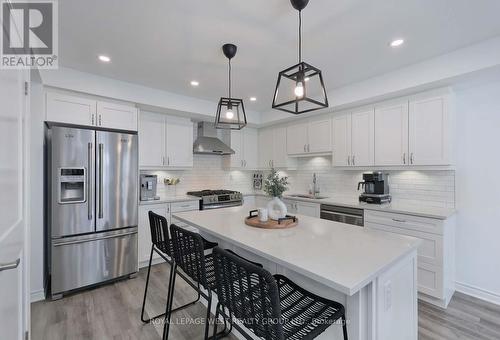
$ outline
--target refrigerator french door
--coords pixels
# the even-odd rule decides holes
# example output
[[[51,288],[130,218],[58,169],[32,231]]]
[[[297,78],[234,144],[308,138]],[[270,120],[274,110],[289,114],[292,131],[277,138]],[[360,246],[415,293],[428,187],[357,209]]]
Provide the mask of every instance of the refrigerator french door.
[[[51,126],[47,133],[48,174],[50,211],[47,225],[49,248],[48,272],[50,276],[50,291],[53,298],[59,298],[65,292],[132,274],[137,271],[138,179],[138,162],[137,135],[124,133],[55,126]]]

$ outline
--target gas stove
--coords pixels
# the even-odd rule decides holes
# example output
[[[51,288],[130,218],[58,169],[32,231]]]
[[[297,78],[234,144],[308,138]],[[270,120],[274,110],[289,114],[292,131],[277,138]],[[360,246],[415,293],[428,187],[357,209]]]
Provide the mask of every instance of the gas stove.
[[[199,191],[191,191],[186,194],[192,196],[201,197],[200,204],[200,210],[213,209],[222,208],[226,207],[239,206],[243,204],[243,197],[241,193],[237,191],[227,190],[203,190]]]

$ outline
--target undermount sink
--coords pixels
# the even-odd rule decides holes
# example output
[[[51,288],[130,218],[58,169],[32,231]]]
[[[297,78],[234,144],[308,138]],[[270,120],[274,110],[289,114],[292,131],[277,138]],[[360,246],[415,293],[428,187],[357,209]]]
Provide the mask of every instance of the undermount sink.
[[[323,196],[308,194],[292,194],[294,195],[289,195],[289,197],[301,198],[314,199],[324,199],[328,198],[327,196]]]

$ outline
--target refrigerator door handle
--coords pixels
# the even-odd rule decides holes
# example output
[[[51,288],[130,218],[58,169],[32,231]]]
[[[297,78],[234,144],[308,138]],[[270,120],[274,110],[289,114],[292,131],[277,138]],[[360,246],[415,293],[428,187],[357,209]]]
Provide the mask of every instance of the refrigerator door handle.
[[[55,247],[70,245],[101,240],[113,238],[118,238],[131,235],[137,234],[137,230],[133,231],[124,233],[109,235],[101,237],[91,238],[82,239],[56,243],[53,244],[54,248]]]
[[[101,142],[99,145],[99,205],[99,211],[98,216],[101,220],[103,217],[103,156],[104,146]]]
[[[88,145],[88,159],[87,180],[87,193],[88,215],[88,220],[92,220],[93,216],[92,197],[92,189],[93,185],[91,177],[93,172],[92,165],[92,154],[93,146],[91,142],[89,142]]]

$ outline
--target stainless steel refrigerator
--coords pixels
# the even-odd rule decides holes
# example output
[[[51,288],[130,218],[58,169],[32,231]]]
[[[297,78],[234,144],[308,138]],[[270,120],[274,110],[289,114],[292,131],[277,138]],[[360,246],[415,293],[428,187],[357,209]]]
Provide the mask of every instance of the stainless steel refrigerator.
[[[137,135],[125,133],[56,126],[50,126],[46,131],[46,242],[47,247],[46,270],[49,293],[54,300],[66,292],[136,273],[138,269],[137,250],[138,204],[138,148]]]

